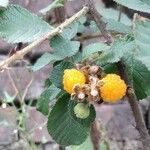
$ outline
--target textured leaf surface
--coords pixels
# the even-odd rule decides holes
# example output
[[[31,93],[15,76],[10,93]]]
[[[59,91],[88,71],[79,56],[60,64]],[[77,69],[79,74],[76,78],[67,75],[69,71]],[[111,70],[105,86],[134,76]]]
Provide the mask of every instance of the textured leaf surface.
[[[67,39],[65,39],[61,36],[56,36],[52,38],[50,44],[54,51],[53,53],[46,53],[39,58],[35,64],[31,67],[33,71],[36,71],[40,69],[46,65],[53,61],[56,61],[61,60],[67,57],[70,57],[76,54],[78,51],[80,44],[78,41],[71,41]]]
[[[41,10],[40,9],[40,13],[44,14],[45,16],[46,14],[46,13],[55,8],[62,7],[64,5],[59,1],[61,0],[54,0],[51,4]]]
[[[0,12],[0,38],[2,38],[7,41],[11,43],[16,43],[21,42],[25,43],[27,42],[31,42],[44,35],[48,32],[53,29],[53,28],[44,21],[37,16],[31,13],[25,9],[19,6],[15,5],[11,5],[6,8],[8,9],[2,10]]]
[[[53,100],[58,94],[61,90],[56,87],[53,85],[50,86],[50,87],[43,92],[38,100],[37,106],[37,110],[44,114],[44,115],[48,115],[49,111],[49,102]]]
[[[132,55],[131,53],[127,55],[124,57],[125,65],[126,63],[126,68],[132,84],[133,84],[134,90],[135,88],[135,93],[138,99],[142,99],[148,97],[150,94],[150,72],[140,61],[135,59],[134,55]]]
[[[149,39],[150,31],[150,21],[149,19],[145,19],[145,21],[140,20],[140,18],[136,20],[134,28],[135,45],[136,49],[135,47],[135,51],[134,53],[143,64],[150,70],[150,60],[149,62],[150,54],[150,41],[149,43],[150,37]]]
[[[113,0],[115,1],[119,4],[120,4],[134,10],[145,12],[150,13],[150,6],[148,1],[150,0]]]
[[[73,38],[73,36],[74,38],[78,31],[79,22],[75,22],[71,24],[66,28],[64,29],[61,35],[65,38],[69,40]]]
[[[68,150],[92,150],[93,149],[93,145],[91,141],[91,139],[92,138],[88,137],[85,142],[78,146],[70,146],[70,149]],[[102,140],[99,142],[99,146],[100,150],[110,150],[108,143],[104,140]]]
[[[149,5],[150,5],[150,1],[148,0],[142,0],[143,2]]]
[[[83,49],[83,55],[82,53],[83,60],[88,58],[91,57],[92,54],[98,52],[105,51],[109,49],[110,47],[103,43],[97,42],[99,43],[96,43],[90,44]]]
[[[68,104],[70,97],[67,95],[63,95],[57,102],[50,113],[48,119],[48,123],[47,127],[50,134],[57,143],[64,146],[74,145],[78,145],[84,142],[86,139],[87,138],[90,127],[88,127],[82,124],[77,120],[73,117],[70,111],[70,108],[68,108]]]
[[[78,146],[70,146],[70,150],[92,150],[93,148],[93,147],[90,137],[88,137],[85,142]]]
[[[131,31],[131,26],[132,24],[130,19],[123,13],[122,12],[120,21],[118,21],[119,15],[119,11],[117,10],[111,9],[113,8],[105,8],[101,6],[98,6],[97,9],[98,11],[103,17],[104,22],[106,22],[106,28],[111,31],[115,31],[121,33],[130,33]],[[94,22],[93,24],[92,22],[92,26],[91,26],[94,31],[99,31],[99,30]]]
[[[106,8],[101,6],[97,6],[97,9],[100,14],[105,18],[107,19],[111,19],[117,21],[118,22],[119,15],[119,11],[112,8]],[[132,25],[132,21],[130,20],[126,14],[122,13],[121,16],[120,21],[119,22],[125,25],[129,25],[128,26]]]
[[[54,55],[53,57],[53,55],[49,53],[47,53],[43,54],[40,58],[37,59],[36,63],[32,66],[30,66],[30,69],[34,71],[38,71],[39,70],[50,63],[51,62],[55,60],[56,59]]]
[[[148,69],[150,72],[150,56],[142,56],[144,57],[139,57],[138,60],[140,60]]]
[[[115,42],[114,43],[111,47],[111,48],[101,54],[99,59],[98,64],[102,64],[111,63],[117,62],[127,53],[125,52],[132,51],[134,47],[134,42],[130,41],[132,42],[123,41],[119,40]]]
[[[70,57],[74,55],[78,52],[80,44],[78,41],[72,41],[65,39],[61,36],[56,36],[52,38],[50,42],[50,45],[54,50],[53,56],[55,53],[55,56],[60,57],[60,59],[64,59],[66,57]]]
[[[63,83],[62,85],[63,81],[63,78],[64,70],[67,69],[73,68],[75,66],[71,63],[66,61],[62,61],[62,62],[54,67],[52,72],[51,73],[49,80],[50,78],[50,80],[56,87],[63,88]]]

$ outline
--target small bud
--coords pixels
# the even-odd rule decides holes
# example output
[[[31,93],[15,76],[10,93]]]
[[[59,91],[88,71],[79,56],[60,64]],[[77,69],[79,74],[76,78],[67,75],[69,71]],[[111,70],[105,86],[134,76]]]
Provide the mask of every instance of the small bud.
[[[81,91],[78,95],[79,100],[80,99],[84,99],[85,98],[85,94],[82,92]]]
[[[3,107],[5,109],[7,106],[6,102],[5,104],[4,102],[2,105],[2,109]]]
[[[92,89],[91,91],[91,95],[95,97],[98,95],[98,91],[96,89]]]
[[[99,68],[98,66],[91,66],[89,70],[90,74],[96,74],[98,72]]]
[[[74,108],[74,112],[77,118],[85,119],[86,118],[90,115],[90,110],[88,105],[83,103],[78,103]]]

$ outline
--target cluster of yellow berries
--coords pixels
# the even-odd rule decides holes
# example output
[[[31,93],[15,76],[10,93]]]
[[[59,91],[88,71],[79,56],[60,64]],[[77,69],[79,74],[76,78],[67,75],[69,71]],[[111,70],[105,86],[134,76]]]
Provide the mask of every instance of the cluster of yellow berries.
[[[99,88],[99,92],[100,96],[104,102],[110,102],[114,103],[121,99],[124,95],[125,97],[127,87],[124,81],[124,80],[121,79],[119,75],[115,74],[107,74],[106,76],[101,79],[98,79],[103,83]],[[64,72],[63,80],[64,90],[71,94],[74,93],[74,89],[75,85],[83,86],[84,85],[87,83],[86,79],[85,74],[80,71],[81,70],[73,69],[66,69]]]

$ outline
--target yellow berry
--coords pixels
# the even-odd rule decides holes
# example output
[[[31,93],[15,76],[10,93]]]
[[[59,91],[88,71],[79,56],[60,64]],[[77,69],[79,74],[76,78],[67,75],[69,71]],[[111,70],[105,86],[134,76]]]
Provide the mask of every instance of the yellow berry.
[[[121,79],[119,75],[113,74],[108,74],[107,76],[102,79],[103,84],[100,88],[100,93],[103,100],[103,101],[107,102],[111,102],[114,103],[118,101],[124,96],[125,96],[127,87],[124,81],[124,80]]]
[[[83,73],[75,69],[66,69],[64,72],[63,80],[64,90],[71,94],[74,92],[74,86],[77,85],[84,85],[86,81],[86,79]]]

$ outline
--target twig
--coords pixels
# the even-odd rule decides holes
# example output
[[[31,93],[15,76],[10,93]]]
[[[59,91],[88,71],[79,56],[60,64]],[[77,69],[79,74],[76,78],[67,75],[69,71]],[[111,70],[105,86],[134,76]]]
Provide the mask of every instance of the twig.
[[[1,62],[0,63],[0,70],[4,69],[5,68],[10,64],[14,62],[16,60],[21,59],[34,48],[39,45],[44,41],[47,39],[49,39],[49,38],[54,36],[62,32],[62,30],[72,23],[77,20],[82,16],[86,14],[88,11],[88,7],[83,7],[81,10],[70,18],[68,19],[63,23],[59,26],[53,30],[49,32],[44,36],[36,40],[26,47],[21,50],[16,52],[15,54]]]
[[[99,28],[102,34],[106,40],[107,45],[108,44],[111,44],[112,42],[112,38],[110,34],[107,30],[106,28],[106,24],[102,19],[102,17],[98,12],[95,7],[93,0],[86,0],[89,2],[87,4],[89,8],[89,13],[90,15],[96,23],[98,28]]]
[[[10,72],[9,68],[7,71],[8,76],[13,87],[15,91],[15,96],[18,96],[18,98],[21,102],[21,97],[20,92],[15,81],[11,75]]]
[[[28,91],[33,81],[33,76],[27,85],[24,92],[22,96],[22,103],[24,101]]]
[[[59,3],[62,3],[63,6],[62,7],[58,7],[54,9],[55,17],[56,17],[56,21],[57,23],[61,23],[65,21],[66,17],[65,8],[65,4],[66,0],[59,0]]]
[[[94,38],[103,37],[101,34],[102,33],[92,33],[94,34],[87,33],[89,34],[84,34],[80,36],[74,38],[74,40],[76,40],[82,42],[86,40]]]
[[[91,140],[93,144],[93,150],[99,150],[99,145],[100,137],[100,133],[97,126],[97,122],[95,121],[94,121],[91,126]]]
[[[148,133],[148,129],[147,131],[144,120],[140,109],[138,104],[138,100],[136,96],[132,86],[130,82],[127,74],[125,70],[125,66],[123,62],[121,61],[120,60],[117,64],[119,72],[121,76],[129,87],[127,91],[127,93],[128,101],[132,110],[136,124],[136,127],[140,134],[141,139],[143,144],[144,150],[149,150],[150,146],[150,137]]]
[[[60,145],[59,146],[59,150],[65,150],[65,148]]]
[[[104,37],[101,33],[97,32],[95,33],[90,33],[84,34],[80,36],[74,38],[74,40],[80,41],[81,42],[85,41],[89,39],[97,38],[100,37],[98,38],[103,38]],[[115,32],[112,31],[111,33],[112,37],[118,35],[118,34],[119,33]],[[121,34],[120,32],[119,34]],[[123,33],[122,35],[124,35]]]
[[[55,14],[57,24],[58,23],[62,23],[65,19],[66,15],[65,17],[65,7],[63,6],[64,7],[55,8],[54,12]]]

